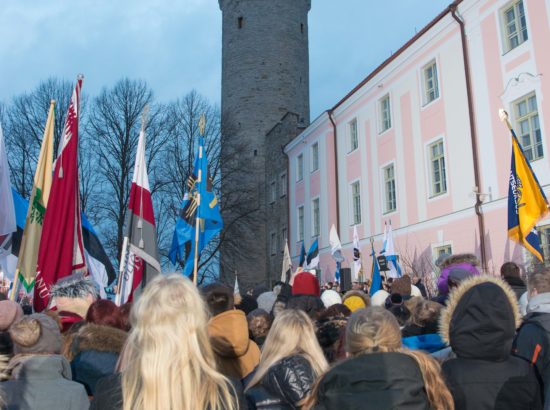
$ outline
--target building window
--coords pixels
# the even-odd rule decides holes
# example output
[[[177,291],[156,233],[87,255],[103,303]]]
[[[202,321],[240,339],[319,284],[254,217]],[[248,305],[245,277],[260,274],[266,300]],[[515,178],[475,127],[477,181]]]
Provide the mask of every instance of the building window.
[[[238,28],[241,29],[242,29],[243,25],[243,22],[244,20],[242,16],[240,17],[238,17]]]
[[[445,254],[450,255],[452,254],[452,246],[449,244],[440,246],[433,248],[433,256],[434,260],[436,260],[441,256]]]
[[[277,251],[278,246],[277,245],[277,236],[275,232],[272,232],[271,235],[271,243],[270,241],[271,247],[270,245],[271,251],[271,255],[275,255]]]
[[[303,154],[299,154],[297,158],[297,171],[296,169],[297,177],[297,181],[301,181],[303,178],[304,169],[303,168]]]
[[[277,188],[276,181],[272,181],[270,185],[270,203],[274,203],[276,201],[277,197]]]
[[[320,235],[320,210],[319,206],[320,206],[319,198],[317,198],[312,201],[312,218],[313,216],[312,225],[312,237],[316,237]]]
[[[536,95],[533,93],[514,103],[516,122],[516,129],[519,133],[518,138],[521,144],[526,157],[531,161],[539,159],[543,157],[543,150],[542,137],[540,128],[537,104]]]
[[[353,225],[360,224],[361,222],[361,200],[360,187],[360,183],[361,182],[357,181],[351,184],[351,193],[352,205]]]
[[[287,180],[286,173],[284,173],[280,175],[280,185],[281,189],[280,192],[280,196],[282,197],[286,196],[287,192]]]
[[[391,119],[390,102],[390,98],[389,93],[379,101],[380,119],[380,132],[383,132],[391,128]]]
[[[312,146],[311,150],[312,158],[312,172],[313,172],[319,169],[319,147],[318,143],[314,143]]]
[[[439,97],[439,91],[437,71],[437,66],[435,60],[431,62],[423,68],[423,80],[424,102],[425,106]]]
[[[523,1],[521,0],[512,3],[502,11],[502,16],[504,25],[505,47],[505,53],[517,47],[528,39],[528,35]]]
[[[355,117],[349,124],[350,147],[350,152],[356,150],[358,147],[358,141],[357,124],[357,120]]]
[[[298,241],[303,241],[304,239],[304,208],[305,207],[302,206],[298,207]]]
[[[431,193],[433,197],[447,192],[446,175],[446,170],[445,161],[443,139],[429,145],[430,164],[431,172]]]
[[[287,228],[285,227],[283,227],[281,231],[282,244],[281,245],[281,251],[283,254],[285,246],[287,242]]]
[[[537,227],[536,228],[539,236],[541,249],[544,263],[545,266],[550,267],[550,225],[546,225]],[[533,264],[538,264],[541,262],[535,256],[531,254]]]
[[[395,178],[394,165],[392,164],[383,169],[384,182],[385,196],[385,213],[392,212],[396,210],[396,193]]]

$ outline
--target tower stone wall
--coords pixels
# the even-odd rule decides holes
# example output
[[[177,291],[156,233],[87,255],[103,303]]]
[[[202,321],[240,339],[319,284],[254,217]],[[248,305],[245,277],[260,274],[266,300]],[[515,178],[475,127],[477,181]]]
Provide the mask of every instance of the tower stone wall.
[[[281,141],[267,141],[267,134],[289,112],[295,113],[300,127],[309,125],[309,64],[308,41],[308,13],[311,7],[311,0],[219,0],[222,17],[222,210],[226,227],[221,252],[222,279],[230,281],[236,271],[239,275],[239,282],[248,285],[267,281],[271,267],[269,251],[272,227],[268,227],[268,213],[273,212],[273,207],[267,207],[267,191],[270,187],[266,175],[273,175],[272,168],[281,169],[280,156],[281,146],[290,141],[290,136],[273,133]],[[281,200],[277,206],[287,206]]]

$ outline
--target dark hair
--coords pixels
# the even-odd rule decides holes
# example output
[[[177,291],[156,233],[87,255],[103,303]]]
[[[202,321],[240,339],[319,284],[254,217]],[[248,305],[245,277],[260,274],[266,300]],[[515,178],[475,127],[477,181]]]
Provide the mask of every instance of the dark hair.
[[[241,301],[238,305],[234,306],[238,309],[241,310],[247,315],[254,310],[258,308],[258,304],[257,302],[252,296],[248,295],[244,295],[243,297],[242,295]]]
[[[324,318],[335,317],[347,317],[351,316],[352,313],[350,309],[345,305],[341,303],[337,304],[335,304],[328,307],[325,311],[321,313],[318,320],[320,321],[324,319]]]
[[[398,322],[400,326],[404,326],[405,324],[409,319],[411,315],[410,311],[409,311],[405,305],[392,305],[388,310],[394,315]]]
[[[87,323],[91,323],[99,325],[108,326],[124,330],[124,327],[118,306],[111,301],[103,298],[92,303],[89,308],[85,319]]]
[[[519,267],[516,263],[512,262],[506,262],[501,266],[500,271],[502,277],[513,277],[520,278],[520,269]]]
[[[215,283],[204,286],[201,291],[212,316],[215,316],[226,311],[234,309],[234,302],[233,289],[226,285],[219,283]]]
[[[122,324],[122,330],[128,331],[131,329],[130,318],[129,320],[130,313],[132,306],[132,302],[127,302],[119,307],[119,311]]]

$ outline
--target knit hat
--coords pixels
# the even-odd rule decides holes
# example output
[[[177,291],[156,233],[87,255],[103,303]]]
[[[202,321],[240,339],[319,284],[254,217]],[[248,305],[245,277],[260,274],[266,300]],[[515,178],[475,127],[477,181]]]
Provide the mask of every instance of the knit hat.
[[[382,289],[373,294],[371,298],[371,305],[374,306],[384,306],[386,300],[390,294],[386,291]]]
[[[274,304],[277,297],[273,291],[269,291],[263,293],[258,296],[257,300],[258,308],[263,310],[267,312],[271,312],[272,309]]]
[[[353,312],[361,308],[365,308],[366,306],[365,302],[364,301],[361,297],[353,295],[353,296],[348,297],[343,303],[345,305]]]
[[[14,354],[27,353],[41,353],[58,354],[61,352],[62,344],[61,334],[57,323],[50,317],[44,314],[34,314],[25,317],[10,327],[9,332],[14,344]]]
[[[396,293],[399,294],[404,297],[412,295],[411,294],[411,280],[410,276],[406,275],[405,275],[400,278],[396,279],[392,282],[391,289],[392,293]]]
[[[292,290],[292,295],[310,295],[320,297],[320,288],[318,279],[312,274],[308,272],[304,271],[297,274],[294,279]]]
[[[342,303],[342,299],[340,295],[336,291],[329,289],[330,290],[325,290],[321,295],[321,299],[326,308],[327,308],[335,304],[340,304]]]
[[[23,311],[20,305],[14,301],[8,300],[0,301],[0,331],[5,331],[13,324],[19,320],[23,317]]]

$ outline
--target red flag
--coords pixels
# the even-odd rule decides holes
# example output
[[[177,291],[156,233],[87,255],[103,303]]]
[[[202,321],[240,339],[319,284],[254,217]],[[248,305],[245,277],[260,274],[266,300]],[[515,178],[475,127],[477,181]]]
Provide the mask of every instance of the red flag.
[[[70,103],[54,172],[47,210],[44,219],[37,264],[37,273],[34,293],[34,307],[36,311],[42,311],[48,306],[51,286],[59,279],[76,272],[86,272],[82,234],[79,189],[78,166],[78,126],[82,77],[79,75]]]
[[[142,287],[154,277],[159,274],[161,269],[158,261],[157,240],[154,214],[145,159],[145,133],[142,127],[140,134],[137,148],[135,165],[129,200],[128,234],[124,241],[128,249],[127,264],[121,263],[122,267],[119,278],[116,302],[119,305],[132,300],[136,289]],[[126,249],[122,250],[121,261],[126,257]]]

